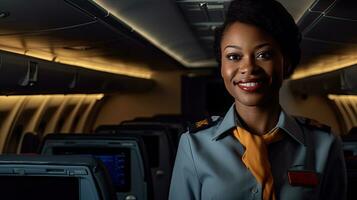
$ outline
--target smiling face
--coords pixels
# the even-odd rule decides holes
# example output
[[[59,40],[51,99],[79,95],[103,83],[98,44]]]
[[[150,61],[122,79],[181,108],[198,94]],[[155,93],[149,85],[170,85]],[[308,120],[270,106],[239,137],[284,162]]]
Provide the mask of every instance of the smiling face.
[[[279,47],[279,46],[273,38],[262,30],[255,26],[239,22],[235,22],[227,27],[223,35],[221,43],[221,73],[227,90],[234,98],[237,106],[268,106],[272,103],[279,103],[279,90],[283,80],[284,59]]]

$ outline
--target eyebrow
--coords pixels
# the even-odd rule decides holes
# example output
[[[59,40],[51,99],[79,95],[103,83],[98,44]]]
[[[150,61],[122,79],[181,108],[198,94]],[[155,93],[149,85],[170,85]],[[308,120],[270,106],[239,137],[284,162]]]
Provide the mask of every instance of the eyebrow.
[[[272,44],[268,43],[265,43],[258,45],[254,48],[257,49],[261,48],[265,46],[269,46]]]
[[[225,50],[227,48],[233,48],[241,50],[243,49],[239,46],[237,45],[228,45],[223,49]],[[263,43],[258,45],[253,49],[258,49],[264,47],[265,46],[269,46],[272,44],[268,43]]]
[[[234,45],[227,45],[224,49],[224,50],[228,48],[233,48],[241,50],[242,48],[240,46]]]

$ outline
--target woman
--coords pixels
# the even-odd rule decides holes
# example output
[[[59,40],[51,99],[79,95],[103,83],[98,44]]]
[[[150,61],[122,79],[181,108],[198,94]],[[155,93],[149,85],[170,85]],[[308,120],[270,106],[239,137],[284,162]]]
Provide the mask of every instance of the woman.
[[[279,92],[283,79],[288,77],[299,62],[300,56],[299,42],[300,36],[298,29],[291,15],[285,10],[281,4],[273,0],[235,0],[230,5],[224,25],[216,33],[216,54],[221,67],[221,74],[226,88],[235,100],[234,104],[223,118],[216,117],[199,122],[187,133],[183,134],[180,141],[171,183],[169,200],[181,199],[218,199],[227,200],[250,199],[262,199],[266,200],[277,199],[345,199],[346,175],[340,140],[329,132],[328,128],[306,119],[289,116],[281,108],[279,102]]]

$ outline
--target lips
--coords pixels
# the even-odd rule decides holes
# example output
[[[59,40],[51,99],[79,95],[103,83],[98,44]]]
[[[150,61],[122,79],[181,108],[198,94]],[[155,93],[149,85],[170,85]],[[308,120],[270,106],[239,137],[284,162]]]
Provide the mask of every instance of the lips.
[[[249,79],[251,80],[236,81],[233,82],[234,85],[237,86],[244,91],[249,92],[257,92],[263,85],[263,80],[261,79]]]

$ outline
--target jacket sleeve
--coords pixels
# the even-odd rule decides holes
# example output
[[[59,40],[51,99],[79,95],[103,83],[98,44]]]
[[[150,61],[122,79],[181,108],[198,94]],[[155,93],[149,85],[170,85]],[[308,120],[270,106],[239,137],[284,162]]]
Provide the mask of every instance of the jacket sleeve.
[[[176,158],[172,176],[171,183],[170,187],[169,200],[200,200],[200,195],[201,185],[198,176],[194,162],[191,148],[190,143],[188,136],[189,132],[182,135],[180,140]]]
[[[328,160],[323,179],[321,194],[321,199],[328,200],[340,199],[342,200],[346,199],[347,181],[345,162],[342,149],[342,143],[340,138],[336,137],[331,147]]]

